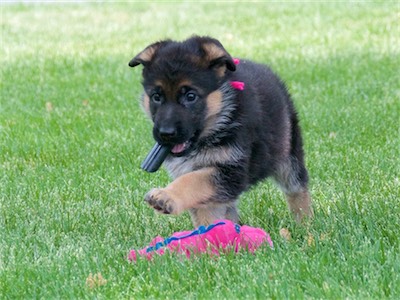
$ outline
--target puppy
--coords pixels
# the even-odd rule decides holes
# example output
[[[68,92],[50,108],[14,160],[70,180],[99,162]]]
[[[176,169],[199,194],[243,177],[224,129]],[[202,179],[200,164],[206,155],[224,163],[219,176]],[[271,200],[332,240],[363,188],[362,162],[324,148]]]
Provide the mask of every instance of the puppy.
[[[143,107],[153,123],[153,136],[158,143],[171,146],[171,151],[165,161],[165,165],[174,181],[165,187],[152,189],[144,198],[147,203],[161,213],[177,215],[188,209],[195,226],[211,224],[215,219],[229,219],[235,222],[239,222],[237,203],[239,196],[257,182],[271,176],[285,193],[289,208],[299,222],[306,216],[311,217],[313,213],[308,187],[308,173],[305,166],[302,141],[297,114],[284,83],[266,66],[249,61],[233,59],[218,40],[208,37],[194,36],[182,42],[167,40],[151,44],[129,62],[129,67],[143,65],[143,82],[144,92],[142,100]]]

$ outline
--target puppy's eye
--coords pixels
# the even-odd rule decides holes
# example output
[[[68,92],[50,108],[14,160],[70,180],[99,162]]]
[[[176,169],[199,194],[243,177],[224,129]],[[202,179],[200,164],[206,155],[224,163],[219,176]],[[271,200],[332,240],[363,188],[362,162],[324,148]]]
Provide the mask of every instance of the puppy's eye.
[[[193,102],[197,100],[197,95],[193,92],[188,92],[187,94],[186,92],[185,99],[188,102]]]
[[[155,103],[161,103],[162,99],[161,95],[157,93],[155,93],[151,95],[151,100]]]

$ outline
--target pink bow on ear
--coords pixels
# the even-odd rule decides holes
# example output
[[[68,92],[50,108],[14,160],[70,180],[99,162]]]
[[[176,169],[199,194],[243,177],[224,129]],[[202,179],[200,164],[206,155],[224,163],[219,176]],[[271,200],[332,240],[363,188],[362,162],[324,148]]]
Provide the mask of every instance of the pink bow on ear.
[[[245,86],[245,83],[240,81],[231,81],[230,84],[233,88],[239,90],[243,91]]]
[[[241,91],[244,90],[245,85],[244,82],[238,81],[231,81],[230,84],[234,89],[241,90]],[[233,61],[235,65],[238,65],[240,63],[240,59],[236,58],[233,58]]]

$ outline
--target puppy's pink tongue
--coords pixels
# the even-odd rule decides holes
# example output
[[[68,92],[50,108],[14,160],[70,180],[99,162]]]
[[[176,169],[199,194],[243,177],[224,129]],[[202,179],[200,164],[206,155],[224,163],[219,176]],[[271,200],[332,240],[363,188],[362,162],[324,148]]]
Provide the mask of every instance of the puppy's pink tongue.
[[[180,144],[176,145],[171,149],[171,151],[172,153],[177,154],[178,154],[185,150],[185,143]]]

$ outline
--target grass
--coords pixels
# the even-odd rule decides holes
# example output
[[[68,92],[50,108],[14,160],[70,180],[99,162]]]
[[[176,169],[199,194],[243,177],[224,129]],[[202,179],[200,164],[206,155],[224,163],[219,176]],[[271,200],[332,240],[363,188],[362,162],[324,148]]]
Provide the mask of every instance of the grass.
[[[38,298],[165,299],[283,299],[319,298],[324,299],[398,299],[400,295],[400,245],[399,240],[400,206],[399,201],[400,175],[399,119],[400,115],[399,36],[399,5],[393,2],[367,3],[198,3],[121,3],[1,5],[0,196],[0,299]],[[240,205],[243,222],[270,231],[276,249],[263,249],[255,255],[245,253],[223,255],[217,259],[201,257],[189,261],[167,256],[130,265],[124,258],[130,248],[143,248],[155,235],[169,236],[172,232],[192,228],[188,215],[173,217],[157,215],[142,202],[143,196],[151,187],[165,185],[170,181],[164,171],[151,175],[140,170],[138,166],[152,145],[151,129],[139,107],[137,98],[140,93],[140,68],[131,69],[126,65],[132,57],[150,43],[163,38],[183,39],[194,33],[212,35],[220,39],[233,56],[245,57],[270,64],[287,82],[301,116],[316,214],[314,222],[307,228],[296,226],[289,214],[280,192],[269,182],[261,184],[242,196]],[[87,285],[87,278],[98,273],[107,281],[102,284]],[[279,235],[280,228],[288,228],[293,238],[288,242]]]

